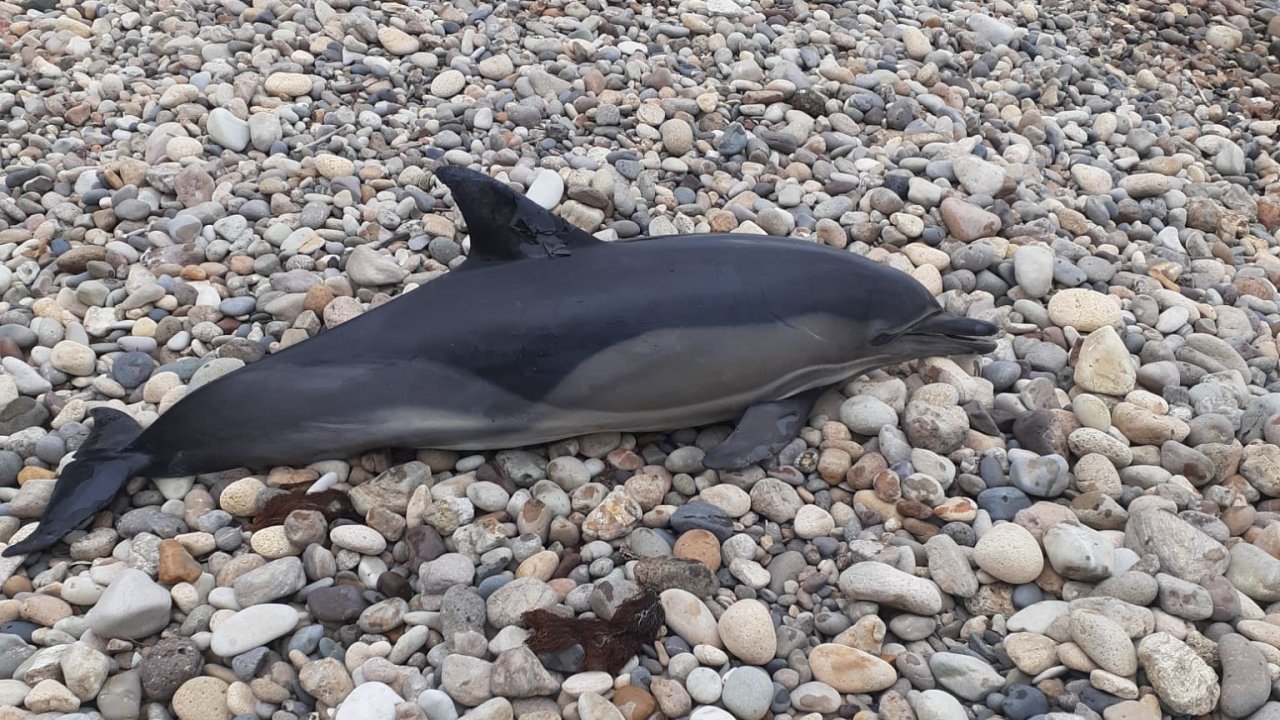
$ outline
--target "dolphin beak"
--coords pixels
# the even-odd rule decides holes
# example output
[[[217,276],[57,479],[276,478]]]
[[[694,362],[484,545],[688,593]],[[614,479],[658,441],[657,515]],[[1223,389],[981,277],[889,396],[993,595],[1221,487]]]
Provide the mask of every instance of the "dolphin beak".
[[[934,355],[975,354],[985,354],[993,351],[996,347],[995,337],[1000,334],[999,328],[992,323],[959,316],[940,310],[896,332],[881,334],[872,341],[872,345],[901,345],[928,351]]]

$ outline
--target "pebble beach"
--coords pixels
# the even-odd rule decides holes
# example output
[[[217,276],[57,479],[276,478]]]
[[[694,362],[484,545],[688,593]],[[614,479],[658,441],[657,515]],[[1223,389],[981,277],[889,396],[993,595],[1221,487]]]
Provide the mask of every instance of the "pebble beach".
[[[0,549],[27,536],[47,506],[59,471],[90,434],[90,409],[111,406],[148,425],[195,388],[357,317],[460,266],[470,246],[435,167],[462,164],[500,179],[604,241],[713,231],[785,236],[841,248],[912,275],[950,311],[1001,327],[994,353],[889,366],[826,392],[799,437],[773,460],[734,473],[704,469],[702,459],[732,428],[673,428],[666,434],[597,433],[542,446],[482,453],[381,451],[308,465],[132,481],[107,512],[43,556],[0,558],[0,720],[560,720],[1156,720],[1191,717],[1280,719],[1280,10],[1266,1],[912,0],[555,0],[431,3],[414,0],[0,0]],[[545,652],[536,624],[555,620],[585,635],[605,626],[631,655],[604,669],[587,668],[581,645]]]

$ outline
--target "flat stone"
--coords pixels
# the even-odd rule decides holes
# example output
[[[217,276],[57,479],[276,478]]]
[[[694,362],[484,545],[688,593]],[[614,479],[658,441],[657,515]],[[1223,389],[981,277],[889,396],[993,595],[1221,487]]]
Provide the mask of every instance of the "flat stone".
[[[897,674],[892,665],[873,655],[853,647],[831,643],[817,645],[809,654],[809,665],[816,680],[825,683],[841,693],[854,693],[877,692],[891,686],[897,679]]]
[[[1267,660],[1262,651],[1244,636],[1234,633],[1229,633],[1218,639],[1218,653],[1222,668],[1221,697],[1217,710],[1232,718],[1245,718],[1266,704],[1270,696],[1271,678],[1267,668]]]
[[[1070,613],[1070,627],[1071,637],[1098,666],[1107,671],[1122,676],[1132,675],[1137,670],[1137,657],[1128,634],[1119,624],[1104,615],[1094,612],[1080,610]]]
[[[947,652],[937,652],[929,658],[929,667],[934,677],[940,685],[954,694],[970,701],[981,700],[1004,685],[1004,679],[988,664],[982,660],[973,656]]]
[[[999,217],[977,206],[955,198],[945,198],[940,207],[942,218],[947,228],[956,239],[965,242],[995,235],[1001,229],[1001,222]]]
[[[916,614],[928,616],[938,614],[942,608],[942,599],[937,585],[929,580],[911,575],[886,564],[872,561],[855,563],[840,574],[839,581],[840,588],[847,598],[854,600],[867,600]]]
[[[110,583],[98,601],[86,614],[86,621],[95,634],[104,638],[142,639],[157,633],[169,624],[172,607],[172,601],[169,591],[157,584],[144,572],[131,568],[120,572]]]
[[[1163,705],[1172,713],[1188,715],[1199,715],[1211,712],[1218,705],[1220,690],[1217,674],[1190,646],[1166,632],[1158,632],[1143,638],[1138,646],[1137,655],[1142,668]]]
[[[1045,530],[1043,541],[1045,552],[1053,569],[1065,578],[1087,582],[1098,582],[1110,576],[1114,570],[1115,562],[1113,545],[1096,530],[1084,526],[1059,523]]]
[[[222,657],[229,658],[254,648],[264,645],[294,630],[298,622],[298,611],[291,606],[280,604],[263,604],[246,608],[225,619],[214,629],[210,643],[210,651]]]
[[[1158,556],[1162,571],[1191,582],[1202,582],[1211,577],[1222,575],[1232,560],[1224,546],[1174,514],[1156,509],[1144,509],[1132,513],[1125,529],[1125,546],[1141,555],[1150,553]]]

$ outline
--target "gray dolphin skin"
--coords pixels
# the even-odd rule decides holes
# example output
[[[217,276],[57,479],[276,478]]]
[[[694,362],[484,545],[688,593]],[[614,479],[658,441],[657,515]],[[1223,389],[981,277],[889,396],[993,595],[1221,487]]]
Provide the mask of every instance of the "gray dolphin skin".
[[[705,457],[711,469],[737,469],[767,459],[797,436],[820,392],[876,368],[924,357],[991,352],[997,327],[946,313],[924,287],[905,273],[844,251],[807,241],[740,234],[670,236],[615,243],[601,242],[483,173],[443,166],[434,175],[448,187],[472,238],[468,259],[456,269],[339,326],[222,377],[185,396],[144,430],[126,414],[105,407],[93,411],[93,433],[62,472],[36,532],[3,551],[6,556],[45,550],[109,505],[131,476],[176,477],[231,469],[303,464],[383,448],[493,450],[538,444],[600,431],[665,431],[737,420],[737,428]]]

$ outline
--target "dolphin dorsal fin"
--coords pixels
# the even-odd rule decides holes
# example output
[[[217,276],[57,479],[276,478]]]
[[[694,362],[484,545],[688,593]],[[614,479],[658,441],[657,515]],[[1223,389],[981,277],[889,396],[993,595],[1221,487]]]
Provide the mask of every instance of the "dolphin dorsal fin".
[[[597,244],[601,241],[557,216],[528,198],[517,193],[507,185],[482,173],[457,166],[444,166],[436,170],[435,176],[450,189],[453,199],[467,226],[471,239],[471,247],[467,262],[462,267],[476,263],[555,257],[571,254],[573,249]]]

